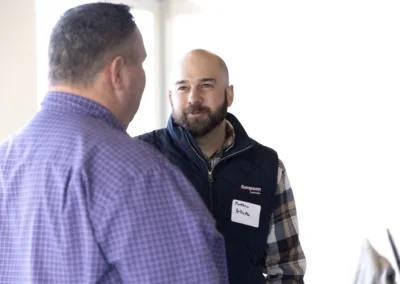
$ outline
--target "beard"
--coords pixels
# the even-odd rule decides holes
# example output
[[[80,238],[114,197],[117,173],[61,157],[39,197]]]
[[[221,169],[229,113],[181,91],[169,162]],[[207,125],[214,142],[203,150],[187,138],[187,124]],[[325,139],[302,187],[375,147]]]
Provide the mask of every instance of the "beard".
[[[226,117],[228,107],[227,94],[225,91],[225,96],[224,101],[215,111],[211,111],[208,107],[203,107],[200,103],[190,104],[184,110],[182,114],[177,113],[172,104],[172,117],[175,123],[185,128],[194,137],[202,137],[204,136],[214,129],[224,121]],[[205,114],[206,117],[194,118],[189,119],[187,114],[193,114],[198,113]]]

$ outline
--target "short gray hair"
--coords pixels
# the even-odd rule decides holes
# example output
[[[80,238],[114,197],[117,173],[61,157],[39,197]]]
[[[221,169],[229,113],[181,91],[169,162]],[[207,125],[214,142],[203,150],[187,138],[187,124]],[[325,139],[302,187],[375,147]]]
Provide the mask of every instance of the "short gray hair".
[[[116,56],[122,56],[125,60],[130,60],[134,58],[133,46],[130,43],[134,41],[137,27],[129,6],[122,4],[100,3],[91,3],[78,6],[65,12],[58,21],[51,34],[48,54],[49,62],[49,70],[48,77],[50,84],[64,83],[79,84],[86,84],[92,82],[98,73],[105,65],[109,60]]]

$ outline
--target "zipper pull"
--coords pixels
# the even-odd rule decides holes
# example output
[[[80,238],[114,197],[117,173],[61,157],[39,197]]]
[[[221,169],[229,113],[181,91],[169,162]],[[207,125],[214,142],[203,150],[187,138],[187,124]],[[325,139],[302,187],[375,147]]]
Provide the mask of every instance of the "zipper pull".
[[[208,171],[208,180],[211,184],[213,182],[212,171]]]

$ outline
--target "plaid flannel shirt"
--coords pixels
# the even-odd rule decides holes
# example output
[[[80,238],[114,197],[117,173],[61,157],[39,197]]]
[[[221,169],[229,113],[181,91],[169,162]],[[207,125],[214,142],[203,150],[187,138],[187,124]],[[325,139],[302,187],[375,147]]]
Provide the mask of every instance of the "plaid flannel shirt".
[[[295,202],[293,193],[283,161],[279,160],[276,197],[279,199],[279,207],[275,208],[270,219],[270,229],[266,244],[266,252],[264,272],[267,276],[266,283],[281,284],[300,284],[305,282],[303,280],[306,269],[306,259],[299,240],[298,222]],[[213,156],[208,159],[209,167],[212,168],[217,164],[227,150],[234,144],[235,136],[234,128],[230,122],[226,121],[226,139],[224,144]]]

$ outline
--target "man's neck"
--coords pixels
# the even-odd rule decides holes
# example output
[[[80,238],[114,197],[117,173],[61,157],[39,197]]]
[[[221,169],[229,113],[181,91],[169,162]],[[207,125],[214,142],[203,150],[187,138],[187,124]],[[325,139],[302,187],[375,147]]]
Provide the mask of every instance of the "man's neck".
[[[205,157],[209,158],[215,154],[224,144],[226,139],[226,124],[225,119],[221,124],[216,127],[211,131],[204,136],[203,137],[199,137],[195,139],[197,144]]]
[[[129,123],[127,123],[124,117],[120,108],[114,102],[113,98],[105,92],[105,88],[99,88],[96,86],[84,87],[86,86],[62,85],[51,85],[47,88],[49,92],[61,92],[68,93],[83,97],[91,100],[101,105],[106,108],[112,113],[113,113],[123,126],[126,129]]]

